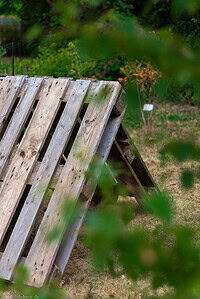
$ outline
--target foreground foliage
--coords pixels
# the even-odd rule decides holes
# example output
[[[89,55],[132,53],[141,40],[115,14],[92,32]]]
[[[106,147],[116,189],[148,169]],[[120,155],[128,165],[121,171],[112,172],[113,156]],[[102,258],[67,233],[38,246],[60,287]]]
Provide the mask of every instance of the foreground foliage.
[[[105,5],[104,1],[100,3],[100,1],[70,1],[63,3],[59,2],[54,8],[60,16],[59,28],[67,38],[77,37],[80,41],[80,47],[81,57],[78,56],[75,45],[71,43],[64,49],[57,53],[56,49],[40,49],[39,59],[34,61],[29,71],[31,75],[40,70],[41,74],[59,76],[69,66],[67,74],[79,77],[89,75],[94,76],[90,72],[92,68],[99,68],[97,61],[106,61],[107,66],[109,61],[113,61],[124,58],[131,64],[137,60],[141,61],[145,58],[157,66],[162,73],[162,77],[170,82],[174,81],[180,86],[185,86],[188,82],[192,84],[191,92],[194,101],[199,102],[199,48],[198,39],[193,49],[183,33],[184,39],[175,32],[171,34],[168,29],[160,29],[159,38],[155,38],[151,31],[143,25],[148,25],[146,17],[155,6],[159,7],[158,11],[169,13],[169,8],[174,8],[171,16],[179,19],[180,15],[186,14],[191,21],[197,11],[198,1],[182,1],[167,1],[163,7],[160,1],[155,3],[146,10],[146,15],[142,11],[138,19],[131,19],[129,14],[132,9],[130,6],[112,11],[103,8],[94,21],[93,17],[86,18],[87,14],[83,14],[83,18],[78,18],[87,7],[91,13],[100,5]],[[101,269],[107,267],[114,277],[123,273],[133,280],[150,277],[154,289],[164,286],[171,288],[170,292],[164,297],[169,298],[198,298],[200,294],[200,246],[195,240],[195,234],[193,229],[189,227],[178,226],[175,221],[175,215],[172,199],[165,193],[153,193],[150,197],[143,197],[143,209],[160,220],[159,224],[153,231],[136,228],[130,231],[127,226],[132,216],[129,206],[119,207],[114,205],[114,187],[105,176],[101,176],[100,185],[105,200],[99,212],[93,213],[88,217],[86,244],[91,248],[94,262],[97,267]],[[181,140],[176,140],[164,146],[161,152],[163,161],[171,156],[181,163],[187,159],[195,162],[200,160],[200,149],[198,144]],[[24,294],[38,294],[39,298],[57,298],[61,295],[48,290],[37,291],[29,290],[22,285],[26,279],[25,270],[21,269],[16,275],[16,289]],[[181,177],[183,188],[190,189],[193,185],[194,177],[199,177],[199,168],[192,170],[183,171]],[[138,106],[138,95],[137,84],[132,84],[127,87],[127,105],[133,109]],[[138,83],[146,98],[152,95],[152,83],[145,85],[139,81]],[[162,95],[165,82],[161,77],[157,91],[158,95]],[[98,168],[91,170],[91,177],[94,178]],[[48,69],[41,67],[46,59],[48,63]],[[66,215],[70,208],[66,206],[62,214]],[[136,5],[135,8],[138,15],[141,7]],[[158,22],[154,27],[163,27]],[[2,290],[7,289],[2,281]],[[110,8],[112,2],[108,1],[107,5]],[[124,15],[124,8],[129,10]],[[136,72],[136,78],[140,78]],[[117,0],[118,4],[123,2]],[[34,38],[36,33],[32,32]],[[119,11],[123,13],[119,15]]]

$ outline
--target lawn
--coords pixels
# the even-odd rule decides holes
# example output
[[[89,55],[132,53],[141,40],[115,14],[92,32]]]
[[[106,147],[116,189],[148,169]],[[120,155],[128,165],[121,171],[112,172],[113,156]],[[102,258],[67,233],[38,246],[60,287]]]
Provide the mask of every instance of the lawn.
[[[200,181],[195,181],[194,189],[187,191],[181,187],[180,178],[180,170],[184,168],[192,168],[195,162],[179,164],[175,161],[169,161],[164,165],[160,162],[159,152],[164,144],[173,138],[194,139],[200,144],[200,122],[199,120],[200,108],[189,105],[159,104],[157,102],[153,120],[153,129],[146,133],[143,128],[130,129],[131,136],[134,142],[137,146],[153,177],[161,190],[167,190],[173,198],[175,204],[177,217],[175,221],[181,224],[187,224],[191,225],[197,229],[197,241],[200,237],[199,227],[200,221],[200,196],[199,191],[200,185]],[[124,276],[116,279],[112,278],[109,273],[105,272],[101,273],[95,272],[90,263],[89,252],[83,244],[82,240],[85,235],[83,230],[74,249],[61,284],[63,289],[69,294],[71,298],[145,298],[150,295],[157,294],[162,295],[166,291],[162,289],[154,293],[149,286],[149,281],[132,282]],[[158,222],[150,216],[146,215],[137,209],[136,201],[127,198],[136,208],[135,216],[130,224],[130,228],[140,225],[149,228],[153,228]]]

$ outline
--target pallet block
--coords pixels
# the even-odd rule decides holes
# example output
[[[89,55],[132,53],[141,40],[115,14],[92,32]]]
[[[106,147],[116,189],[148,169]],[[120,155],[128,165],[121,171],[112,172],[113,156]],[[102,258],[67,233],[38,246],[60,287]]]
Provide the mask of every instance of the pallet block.
[[[12,280],[16,265],[21,262],[28,268],[30,276],[28,286],[42,287],[47,281],[56,277],[62,277],[81,226],[90,204],[95,195],[95,186],[91,187],[90,181],[86,181],[85,175],[96,155],[103,164],[108,160],[122,163],[124,170],[115,180],[127,186],[130,194],[139,201],[143,192],[157,188],[140,155],[134,145],[130,144],[128,134],[121,124],[125,109],[123,98],[124,94],[121,85],[117,82],[82,80],[75,81],[70,78],[28,78],[24,76],[9,76],[0,78],[0,200],[1,204],[0,215],[0,278],[7,280]],[[82,206],[80,214],[70,229],[62,232],[62,238],[48,245],[46,240],[52,229],[62,221],[61,209],[63,204],[69,198],[80,202]],[[50,189],[49,201],[44,201]]]

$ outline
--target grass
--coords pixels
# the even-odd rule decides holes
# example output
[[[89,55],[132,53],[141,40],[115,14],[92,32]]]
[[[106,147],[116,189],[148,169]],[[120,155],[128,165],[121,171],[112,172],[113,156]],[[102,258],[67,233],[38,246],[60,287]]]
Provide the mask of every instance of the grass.
[[[193,225],[197,230],[200,225],[200,194],[199,196],[200,181],[196,181],[193,189],[188,191],[182,189],[180,182],[180,167],[185,167],[192,168],[198,164],[194,162],[179,164],[169,160],[167,164],[162,165],[159,158],[159,151],[166,142],[173,138],[190,138],[192,137],[200,142],[199,125],[198,117],[200,113],[200,109],[196,107],[188,105],[156,104],[156,109],[153,121],[153,129],[148,133],[141,127],[134,129],[130,129],[131,136],[147,165],[154,179],[162,190],[166,190],[173,196],[176,208],[177,218],[178,223]],[[124,276],[116,279],[112,278],[108,272],[99,273],[95,272],[90,263],[89,257],[89,253],[82,243],[83,233],[82,233],[74,249],[62,282],[62,288],[69,294],[71,298],[133,298],[138,299],[147,297],[156,294],[161,296],[165,293],[165,289],[161,289],[156,292],[151,290],[149,281],[132,282]],[[158,222],[150,216],[139,213],[136,214],[129,227],[142,226],[149,228],[153,228]],[[200,232],[197,235],[200,240]],[[163,115],[168,116],[163,119]]]
[[[198,115],[199,108],[189,105],[183,104],[179,105],[170,103],[155,103],[154,107],[153,116],[153,125],[154,129],[157,128],[161,128],[161,129],[167,124],[171,122],[176,123],[178,122],[179,127],[180,126],[184,126],[185,122],[192,121],[194,121],[193,120],[197,122],[197,126],[200,127],[200,121],[198,121],[199,116]],[[135,110],[130,110],[132,111],[127,111],[125,117],[124,121],[125,125],[131,129],[138,129],[143,127],[143,123],[141,118],[140,117],[140,112]],[[156,132],[156,134],[159,133],[160,135],[160,132]]]

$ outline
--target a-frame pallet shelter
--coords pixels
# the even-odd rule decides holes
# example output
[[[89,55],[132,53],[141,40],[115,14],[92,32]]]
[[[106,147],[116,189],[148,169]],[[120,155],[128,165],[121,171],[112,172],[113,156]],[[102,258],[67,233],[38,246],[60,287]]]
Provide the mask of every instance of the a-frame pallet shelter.
[[[153,188],[157,188],[141,157],[134,145],[129,143],[128,135],[121,124],[125,109],[122,86],[117,82],[94,81],[88,80],[74,80],[70,78],[29,78],[25,76],[8,76],[0,78],[0,218],[0,278],[7,280],[12,280],[15,267],[20,261],[28,268],[30,276],[28,284],[37,287],[42,287],[51,277],[62,276],[76,240],[77,234],[92,199],[95,195],[95,188],[91,188],[90,182],[86,180],[85,173],[96,155],[104,164],[107,160],[122,163],[125,170],[117,176],[116,180],[128,186],[130,195],[140,200],[141,193]],[[80,201],[82,208],[80,213],[73,225],[67,232],[63,232],[63,238],[53,242],[49,245],[46,241],[47,237],[54,227],[62,221],[61,208],[64,201],[69,198]],[[48,192],[49,201],[45,201]]]

